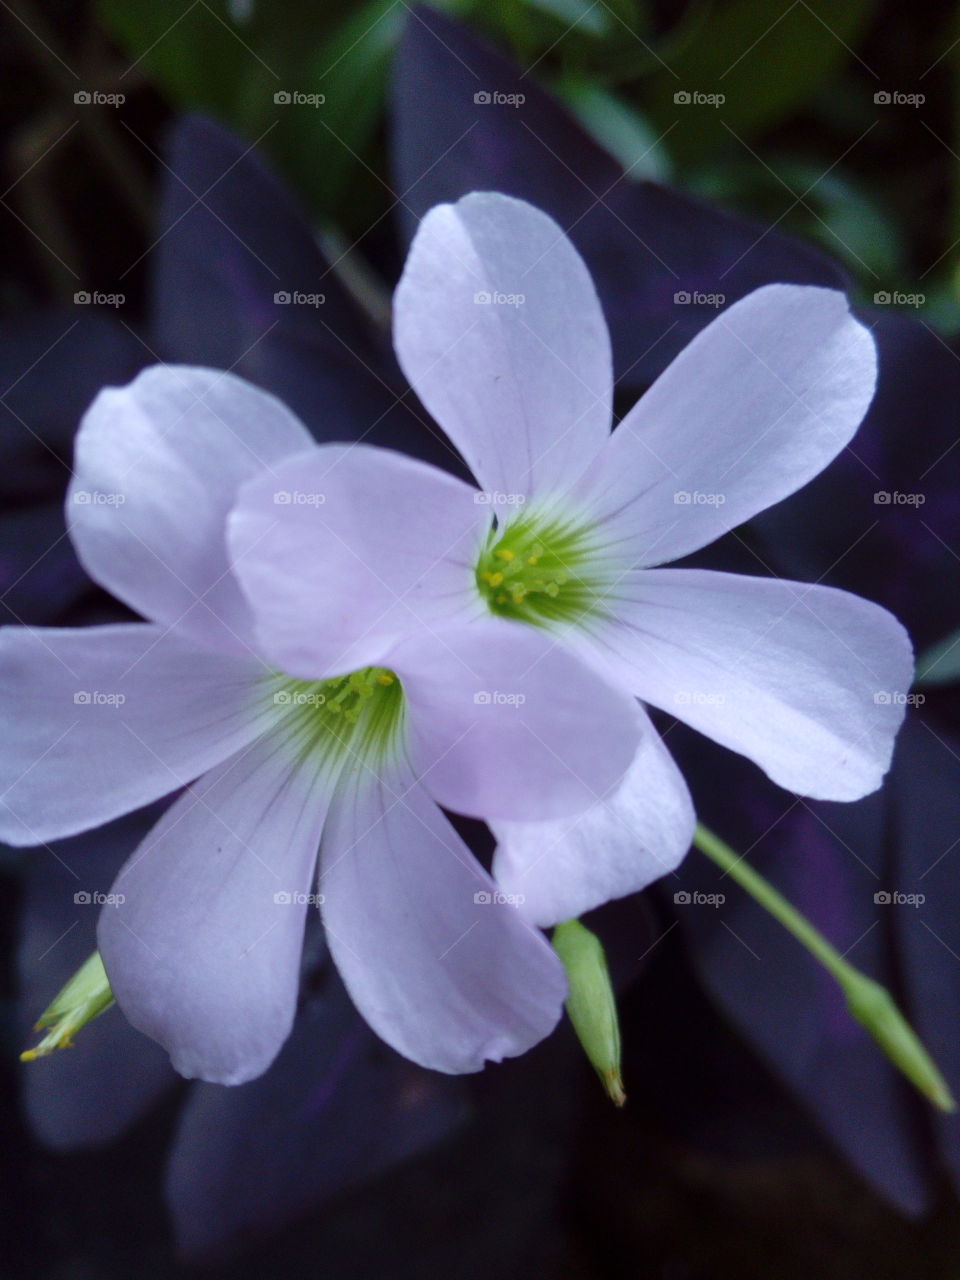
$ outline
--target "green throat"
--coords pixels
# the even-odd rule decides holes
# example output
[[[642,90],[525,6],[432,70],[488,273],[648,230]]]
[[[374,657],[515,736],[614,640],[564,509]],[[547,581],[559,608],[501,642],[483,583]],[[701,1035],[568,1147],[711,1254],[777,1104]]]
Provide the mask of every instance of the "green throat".
[[[399,738],[404,718],[404,697],[401,683],[393,672],[385,668],[367,667],[343,676],[317,681],[298,680],[279,674],[270,678],[270,693],[274,705],[288,717],[290,740],[300,758],[309,757],[326,764],[360,760],[369,766],[380,763]]]
[[[476,584],[492,613],[538,626],[580,622],[601,610],[600,577],[597,572],[596,545],[592,530],[579,523],[543,513],[524,513],[492,529],[477,563]]]

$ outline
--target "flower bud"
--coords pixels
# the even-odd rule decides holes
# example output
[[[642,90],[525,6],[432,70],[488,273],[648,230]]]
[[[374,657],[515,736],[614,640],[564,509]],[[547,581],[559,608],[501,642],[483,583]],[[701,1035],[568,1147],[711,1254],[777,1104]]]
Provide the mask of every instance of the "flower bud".
[[[557,926],[553,932],[552,943],[565,968],[569,986],[569,994],[566,1006],[569,1017],[587,1057],[598,1073],[608,1095],[618,1107],[626,1102],[620,1070],[620,1038],[616,1004],[602,944],[598,937],[574,918]]]
[[[46,1030],[46,1034],[37,1046],[20,1054],[22,1061],[31,1061],[50,1054],[56,1049],[73,1047],[72,1036],[115,1002],[99,952],[94,952],[62,989],[34,1026],[37,1031]]]

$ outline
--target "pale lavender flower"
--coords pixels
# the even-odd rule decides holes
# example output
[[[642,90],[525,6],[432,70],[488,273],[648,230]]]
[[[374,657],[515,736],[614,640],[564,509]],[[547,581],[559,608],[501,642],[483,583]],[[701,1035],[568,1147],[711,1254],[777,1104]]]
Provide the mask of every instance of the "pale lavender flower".
[[[100,918],[99,943],[114,992],[129,1021],[164,1045],[182,1074],[231,1084],[252,1078],[269,1066],[294,1020],[306,906],[320,898],[330,947],[355,1003],[376,1031],[400,1052],[426,1066],[457,1073],[523,1051],[553,1029],[566,991],[561,964],[542,935],[506,902],[437,806],[491,819],[557,818],[588,806],[623,775],[636,749],[640,723],[632,700],[543,635],[510,619],[490,618],[485,626],[442,625],[371,646],[359,667],[314,663],[307,674],[264,661],[248,603],[229,565],[224,523],[241,483],[264,478],[275,522],[297,510],[303,486],[284,463],[310,447],[309,433],[278,401],[227,373],[161,366],[97,397],[80,428],[67,510],[73,544],[91,577],[150,621],[70,630],[7,628],[0,634],[0,686],[4,715],[0,839],[29,846],[90,829],[186,786],[120,873]],[[319,586],[327,609],[338,618],[366,614],[365,586],[333,575]],[[441,524],[434,582],[444,579],[456,539]],[[314,565],[301,593],[309,617],[317,585]]]
[[[688,555],[803,486],[848,445],[870,404],[877,376],[874,342],[836,290],[782,285],[761,288],[716,316],[611,433],[613,378],[607,329],[588,271],[553,220],[520,200],[479,192],[431,211],[419,226],[395,299],[395,344],[402,366],[419,397],[458,448],[482,487],[480,492],[424,465],[373,448],[323,448],[278,468],[282,482],[327,490],[323,508],[290,510],[281,525],[271,502],[271,481],[248,484],[229,523],[238,573],[255,605],[259,638],[273,662],[305,675],[336,660],[363,665],[391,635],[495,616],[528,624],[645,702],[661,708],[752,760],[789,791],[823,799],[851,801],[877,788],[888,766],[912,671],[911,647],[903,627],[881,607],[831,587],[689,569],[654,568]],[[491,819],[499,844],[493,871],[504,891],[525,897],[524,909],[538,925],[552,924],[642,887],[676,866],[689,849],[695,818],[685,783],[646,715],[643,739],[626,778],[587,813],[546,823]],[[331,607],[352,588],[356,608]]]

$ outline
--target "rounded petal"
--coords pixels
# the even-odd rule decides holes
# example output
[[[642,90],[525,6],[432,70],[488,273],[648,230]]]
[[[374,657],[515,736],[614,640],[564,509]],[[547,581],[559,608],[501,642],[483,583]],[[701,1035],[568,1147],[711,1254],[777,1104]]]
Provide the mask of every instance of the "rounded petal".
[[[384,659],[400,675],[405,695],[410,756],[423,785],[444,807],[477,817],[528,820],[551,819],[584,810],[615,788],[629,767],[641,737],[641,714],[635,700],[571,653],[547,632],[519,623],[491,618],[405,640]]]
[[[679,866],[691,846],[696,819],[685,781],[653,726],[650,722],[631,766],[617,790],[605,800],[575,817],[548,823],[491,823],[498,845],[493,866],[494,877],[505,894],[521,902],[521,910],[534,923],[544,928],[578,916],[611,900],[639,891]]]
[[[593,642],[638,696],[678,717],[718,742],[754,760],[778,784],[793,792],[825,800],[855,800],[879,788],[889,764],[912,676],[912,650],[906,631],[888,611],[853,594],[822,586],[704,571],[663,569],[633,573],[621,583],[624,598],[618,620],[596,633]]]
[[[611,428],[612,368],[609,338],[601,307],[585,264],[559,226],[545,214],[521,200],[494,193],[473,193],[452,204],[439,204],[424,217],[415,236],[394,301],[394,341],[400,364],[420,399],[457,446],[488,495],[544,493],[567,489],[603,447]]]
[[[130,1023],[165,1046],[176,1069],[183,1075],[233,1085],[255,1078],[269,1067],[290,1031],[296,1009],[304,924],[330,785],[321,772],[311,767],[298,768],[279,738],[267,735],[202,778],[175,802],[124,867],[111,890],[118,902],[103,906],[98,931],[99,944],[114,994]]]
[[[311,443],[306,429],[277,399],[231,374],[216,370],[173,365],[149,367],[127,386],[102,390],[84,417],[76,440],[74,474],[67,499],[67,521],[81,562],[94,579],[146,618],[178,629],[203,644],[243,652],[249,642],[249,615],[243,598],[229,571],[223,525],[240,483]]]
[[[0,839],[15,845],[33,845],[93,828],[178,789],[254,739],[270,713],[257,689],[260,669],[251,661],[200,650],[158,627],[141,623],[74,629],[7,628],[0,631],[0,705],[4,726],[0,752]]]
[[[562,966],[544,938],[505,900],[407,766],[400,763],[377,779],[358,774],[340,787],[323,835],[319,886],[324,898],[322,910],[331,952],[354,1003],[373,1029],[398,1052],[423,1066],[450,1073],[480,1071],[485,1061],[520,1055],[549,1034],[558,1021],[567,989]]]
[[[229,522],[229,540],[236,574],[252,605],[261,649],[284,671],[305,678],[317,678],[379,663],[385,650],[401,635],[480,610],[473,568],[490,523],[489,507],[476,502],[476,490],[439,470],[398,453],[370,446],[318,446],[275,468],[274,472],[245,486]]]
[[[610,534],[635,565],[663,564],[689,554],[804,486],[849,443],[868,409],[876,383],[876,352],[870,332],[850,315],[844,295],[832,289],[777,284],[758,289],[717,316],[669,366],[616,429],[600,458],[578,487],[600,517],[610,521]]]

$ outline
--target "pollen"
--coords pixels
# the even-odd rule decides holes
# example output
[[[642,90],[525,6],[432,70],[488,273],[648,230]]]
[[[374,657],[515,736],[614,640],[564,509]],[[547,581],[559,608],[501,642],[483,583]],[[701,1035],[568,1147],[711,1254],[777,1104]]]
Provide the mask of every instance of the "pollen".
[[[326,765],[347,763],[377,765],[398,739],[404,721],[404,697],[402,687],[394,672],[383,668],[367,667],[336,678],[318,681],[295,680],[278,673],[268,678],[265,686],[298,755]]]
[[[526,511],[507,522],[493,527],[476,566],[476,581],[479,592],[493,613],[542,626],[578,620],[598,611],[602,578],[596,538],[589,526],[551,514]]]

